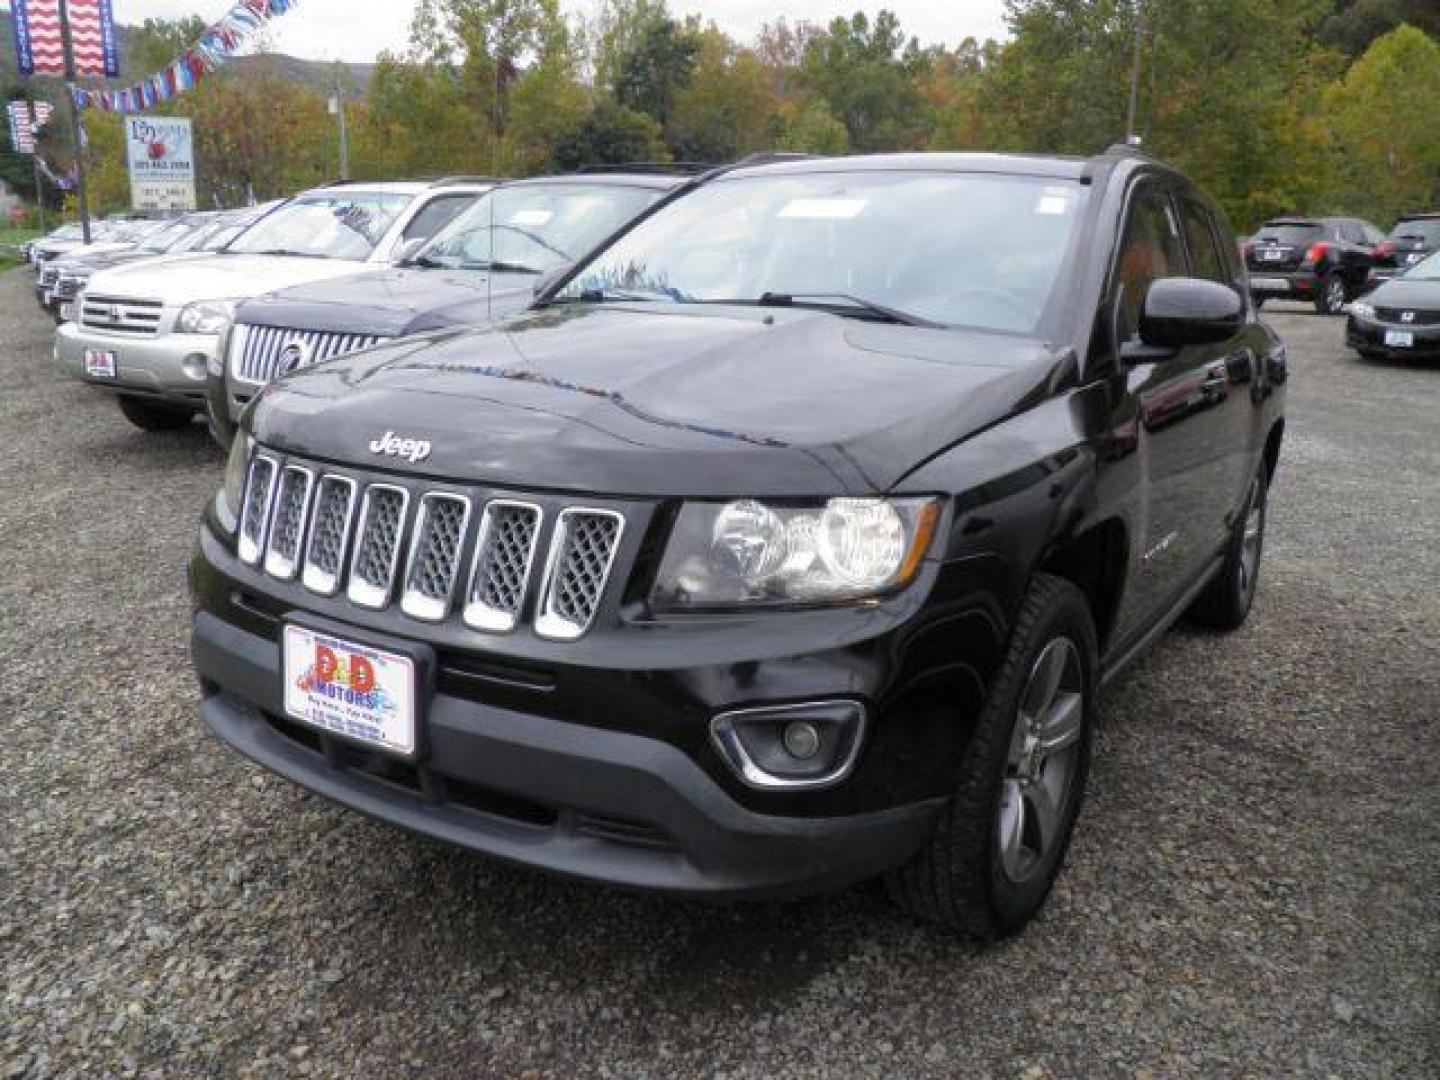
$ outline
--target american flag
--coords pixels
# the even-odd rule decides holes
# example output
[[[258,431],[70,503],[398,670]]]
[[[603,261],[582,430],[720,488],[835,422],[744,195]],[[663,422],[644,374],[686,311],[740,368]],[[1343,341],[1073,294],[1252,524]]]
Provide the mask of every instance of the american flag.
[[[63,39],[60,15],[63,0],[13,0],[12,17],[17,59],[21,75],[65,75]],[[119,61],[111,0],[68,0],[67,6],[76,76],[118,77]]]
[[[13,151],[19,154],[35,154],[34,126],[31,119],[30,103],[22,100],[8,102],[8,117],[10,137]]]

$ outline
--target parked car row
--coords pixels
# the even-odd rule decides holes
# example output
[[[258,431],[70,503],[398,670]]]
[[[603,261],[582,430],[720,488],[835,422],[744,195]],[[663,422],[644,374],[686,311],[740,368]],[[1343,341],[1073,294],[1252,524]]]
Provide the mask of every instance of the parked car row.
[[[1251,292],[1258,306],[1271,299],[1312,301],[1319,313],[1338,316],[1347,303],[1414,267],[1440,248],[1440,213],[1419,213],[1400,218],[1388,236],[1364,219],[1337,217],[1314,218],[1294,217],[1270,219],[1242,245],[1250,280]]]
[[[1100,689],[1181,616],[1219,631],[1240,626],[1252,606],[1284,431],[1286,350],[1257,314],[1241,253],[1219,207],[1184,175],[1131,148],[1086,159],[958,154],[759,158],[687,176],[649,169],[494,183],[338,185],[304,193],[265,214],[214,254],[135,261],[91,272],[56,340],[63,367],[111,393],[142,428],[184,424],[206,404],[230,451],[221,488],[206,509],[190,571],[193,653],[209,730],[239,753],[339,804],[492,857],[586,880],[689,895],[748,897],[831,889],[876,877],[913,914],[988,939],[1016,932],[1037,912],[1059,873],[1084,794]]]

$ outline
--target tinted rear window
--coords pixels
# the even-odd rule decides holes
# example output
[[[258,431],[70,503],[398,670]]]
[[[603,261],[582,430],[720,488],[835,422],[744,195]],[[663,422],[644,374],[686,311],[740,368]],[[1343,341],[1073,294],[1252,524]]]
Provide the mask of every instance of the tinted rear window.
[[[1320,239],[1324,233],[1321,225],[1315,224],[1284,223],[1286,224],[1267,224],[1254,236],[1254,242],[1261,243],[1272,242],[1286,244],[1293,244]]]
[[[1390,235],[1392,239],[1417,237],[1425,241],[1427,245],[1435,245],[1440,244],[1440,219],[1418,219],[1416,220],[1402,220],[1396,224]]]

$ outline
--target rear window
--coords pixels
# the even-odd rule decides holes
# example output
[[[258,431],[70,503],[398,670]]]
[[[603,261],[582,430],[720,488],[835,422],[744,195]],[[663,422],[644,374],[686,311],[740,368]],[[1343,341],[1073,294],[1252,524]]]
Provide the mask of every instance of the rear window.
[[[1390,239],[1398,239],[1402,238],[1411,239],[1417,238],[1422,240],[1428,245],[1440,245],[1440,219],[1421,219],[1401,220],[1395,226],[1390,235]]]
[[[1254,242],[1265,243],[1298,244],[1323,238],[1323,227],[1317,223],[1291,223],[1273,223],[1264,225],[1254,238]]]

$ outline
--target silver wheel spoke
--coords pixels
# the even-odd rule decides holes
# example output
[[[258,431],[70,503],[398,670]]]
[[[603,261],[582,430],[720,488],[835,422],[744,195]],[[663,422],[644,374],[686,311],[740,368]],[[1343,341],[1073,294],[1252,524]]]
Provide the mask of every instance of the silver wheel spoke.
[[[1042,653],[1032,674],[1022,702],[1022,711],[1029,720],[1042,721],[1050,709],[1063,677],[1068,653],[1068,642],[1061,639],[1053,642]]]
[[[1040,735],[1040,746],[1042,753],[1048,756],[1073,745],[1079,741],[1083,724],[1083,696],[1078,693],[1061,693],[1042,723]]]
[[[1006,875],[1013,880],[1018,880],[1024,875],[1025,863],[1022,840],[1023,836],[1025,808],[1018,781],[1008,779],[1003,786],[998,824],[998,839],[1001,862]]]
[[[1060,818],[1059,806],[1045,783],[1041,782],[1025,786],[1023,793],[1027,816],[1033,816],[1033,825],[1038,833],[1039,846],[1036,855],[1040,856],[1049,851],[1059,832]]]

